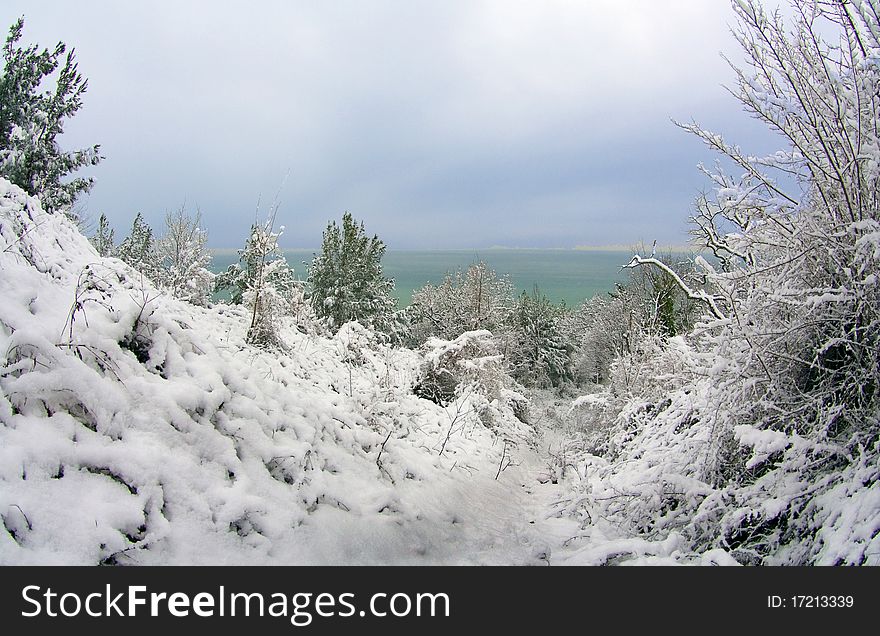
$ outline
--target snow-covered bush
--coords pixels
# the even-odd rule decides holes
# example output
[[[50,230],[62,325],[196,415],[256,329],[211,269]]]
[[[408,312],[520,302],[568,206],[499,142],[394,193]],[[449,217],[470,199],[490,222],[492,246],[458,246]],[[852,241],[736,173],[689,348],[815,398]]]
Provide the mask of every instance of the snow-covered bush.
[[[571,355],[573,347],[560,327],[560,322],[564,313],[564,308],[552,304],[545,295],[541,294],[536,286],[532,294],[523,292],[517,301],[510,316],[504,333],[506,359],[512,375],[519,381],[527,386],[540,387],[558,386],[571,378]]]
[[[333,336],[334,340],[339,343],[340,357],[348,368],[348,385],[347,389],[349,397],[353,397],[352,378],[352,367],[359,366],[366,362],[366,350],[373,348],[378,348],[378,338],[374,332],[356,321],[351,321],[341,326]]]
[[[410,324],[410,338],[417,347],[432,337],[451,340],[468,331],[487,330],[497,334],[507,322],[514,307],[514,291],[508,276],[498,276],[484,261],[469,266],[466,270],[458,269],[453,273],[447,273],[442,283],[436,286],[430,283],[413,292],[411,305],[407,311]]]
[[[242,296],[243,303],[247,307],[251,317],[246,340],[250,344],[261,347],[270,348],[282,347],[283,344],[279,336],[279,321],[286,308],[285,290],[288,285],[294,286],[293,276],[278,246],[279,233],[273,232],[271,221],[267,221],[264,225],[254,225],[242,255],[242,261],[248,264],[248,271],[251,275]]]
[[[235,305],[244,304],[249,308],[253,327],[254,343],[261,342],[266,346],[281,346],[277,336],[278,321],[283,316],[292,316],[298,329],[304,332],[313,330],[315,319],[305,299],[303,283],[296,279],[294,271],[287,262],[278,244],[278,239],[282,232],[272,232],[272,221],[268,220],[262,225],[254,224],[243,249],[239,250],[239,261],[229,266],[227,270],[214,278],[214,291],[230,290],[230,302]]]
[[[487,395],[497,396],[503,386],[502,379],[504,375],[503,358],[499,351],[497,343],[490,332],[484,330],[466,332],[451,341],[434,338],[427,341],[424,346],[425,358],[415,390],[417,394],[440,404],[449,402],[462,387],[477,387],[479,391]]]
[[[157,282],[176,297],[196,305],[204,305],[210,300],[214,276],[208,269],[212,257],[206,248],[207,234],[201,227],[201,216],[199,211],[193,218],[188,215],[186,209],[182,207],[175,212],[169,212],[165,218],[165,233],[156,244],[156,250],[159,267]]]
[[[604,454],[604,444],[607,437],[607,428],[611,421],[609,414],[614,405],[608,391],[602,391],[597,393],[582,395],[572,401],[566,414],[571,434],[583,443],[583,448],[592,454]]]
[[[467,331],[451,341],[430,338],[423,346],[424,358],[414,390],[419,396],[444,405],[464,396],[471,399],[484,424],[491,426],[497,420],[496,411],[501,407],[507,408],[520,420],[526,423],[528,416],[528,402],[516,389],[516,385],[507,373],[504,358],[499,349],[497,341],[489,330]]]

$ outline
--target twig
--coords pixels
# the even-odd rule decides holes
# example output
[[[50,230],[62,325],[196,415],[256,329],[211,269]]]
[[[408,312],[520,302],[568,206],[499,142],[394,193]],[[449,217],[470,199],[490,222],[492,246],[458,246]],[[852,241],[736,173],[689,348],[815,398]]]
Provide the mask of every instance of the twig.
[[[498,470],[495,476],[495,480],[499,480],[498,479],[503,469],[506,468],[503,464],[505,459],[507,456],[508,440],[505,439],[500,463],[499,464]],[[510,460],[508,460],[508,467],[510,464]]]
[[[381,463],[380,461],[386,445],[393,433],[394,428],[391,428],[388,433],[385,439],[381,445],[380,450],[376,460],[377,465],[381,467]]]
[[[12,507],[14,507],[19,510],[19,511],[24,518],[26,522],[28,530],[31,531],[33,530],[33,527],[29,519],[26,514],[25,514],[21,508],[21,507],[16,504],[12,504]]]

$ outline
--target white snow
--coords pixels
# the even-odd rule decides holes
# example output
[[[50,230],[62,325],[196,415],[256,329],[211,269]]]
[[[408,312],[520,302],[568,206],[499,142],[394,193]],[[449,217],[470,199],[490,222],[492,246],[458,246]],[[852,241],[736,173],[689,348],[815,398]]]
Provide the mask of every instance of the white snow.
[[[38,202],[0,178],[0,564],[406,564],[735,565],[739,557],[733,544],[741,527],[774,532],[774,522],[805,500],[818,523],[809,558],[818,563],[876,563],[880,547],[880,495],[872,462],[854,459],[845,471],[805,481],[798,471],[809,469],[810,453],[838,452],[794,434],[743,423],[732,429],[748,470],[761,471],[783,454],[790,469],[772,471],[737,489],[706,482],[704,464],[716,439],[705,412],[724,419],[725,356],[707,357],[683,338],[671,338],[639,380],[651,395],[622,397],[606,390],[571,400],[540,391],[525,397],[509,379],[487,331],[471,331],[451,340],[432,339],[420,352],[388,346],[366,327],[350,322],[331,337],[301,332],[292,317],[282,318],[280,351],[264,351],[244,343],[251,315],[242,306],[197,307],[164,295],[120,259],[101,258],[67,218],[43,213]],[[444,407],[417,395],[414,389],[425,373],[460,378],[459,389]],[[803,562],[805,546],[792,542],[765,563]],[[707,527],[722,538],[710,545],[694,543]],[[700,367],[706,374],[687,376],[687,369]]]
[[[332,338],[301,334],[291,322],[282,331],[286,353],[260,351],[244,344],[249,317],[240,306],[195,307],[159,293],[147,280],[117,259],[101,258],[66,218],[46,214],[19,189],[0,179],[0,351],[4,354],[0,379],[0,564],[322,564],[454,563],[493,564],[544,564],[560,542],[571,536],[569,520],[545,517],[561,486],[537,481],[545,457],[536,451],[539,436],[496,404],[490,430],[465,397],[445,408],[415,395],[411,389],[424,358],[417,352],[382,346],[360,325],[345,326]]]

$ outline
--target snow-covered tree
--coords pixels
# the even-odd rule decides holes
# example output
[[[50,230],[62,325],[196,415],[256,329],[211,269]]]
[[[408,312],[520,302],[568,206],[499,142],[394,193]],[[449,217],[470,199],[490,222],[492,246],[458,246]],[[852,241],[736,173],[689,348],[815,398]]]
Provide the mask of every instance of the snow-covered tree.
[[[485,262],[481,261],[468,266],[467,270],[458,269],[452,273],[447,273],[442,283],[438,285],[428,284],[413,293],[412,302],[408,312],[414,344],[421,344],[431,337],[451,340],[467,331],[487,330],[496,333],[507,322],[514,305],[513,286],[507,276],[498,276]]]
[[[190,217],[183,206],[175,212],[169,212],[165,218],[165,235],[157,242],[156,249],[159,266],[159,284],[168,290],[177,297],[197,305],[204,305],[210,300],[214,276],[208,269],[212,257],[206,248],[207,232],[201,229],[201,215],[198,211],[194,217]]]
[[[95,233],[90,240],[92,244],[95,248],[99,255],[105,257],[113,255],[115,250],[115,242],[114,231],[110,226],[106,216],[103,212],[99,217],[98,226]]]
[[[289,315],[293,317],[296,325],[300,330],[307,330],[314,321],[314,315],[309,311],[304,295],[304,284],[296,279],[294,271],[288,264],[278,243],[283,227],[277,233],[273,229],[273,218],[262,224],[254,224],[243,249],[239,250],[239,262],[231,264],[226,272],[215,277],[214,291],[230,290],[231,294],[230,301],[234,304],[244,304],[250,311],[250,322],[247,337],[248,343],[265,348],[284,348],[278,333],[282,316]]]
[[[572,354],[572,369],[575,381],[602,384],[608,382],[612,362],[618,359],[618,366],[622,369],[628,356],[641,356],[645,342],[660,341],[691,330],[702,306],[683,292],[672,275],[660,268],[629,268],[626,282],[616,284],[615,291],[605,296],[597,296],[568,312],[560,318],[560,327],[565,337],[574,347]],[[693,263],[682,254],[668,253],[655,257],[680,278],[697,287],[702,283],[696,279]]]
[[[101,159],[98,145],[74,151],[63,151],[56,140],[63,132],[65,122],[81,108],[83,95],[87,88],[87,81],[79,72],[72,48],[65,57],[66,45],[60,42],[51,50],[34,45],[24,47],[20,45],[25,20],[21,18],[11,26],[4,48],[4,68],[0,80],[0,174],[41,200],[44,210],[52,212],[63,211],[73,216],[72,207],[77,197],[92,188],[93,178],[66,179],[82,167],[97,164]],[[64,59],[51,90],[43,90],[43,83],[57,70]]]
[[[292,274],[278,245],[278,238],[282,232],[274,233],[271,220],[262,225],[254,224],[242,255],[242,260],[247,263],[250,277],[243,295],[243,301],[250,311],[251,319],[246,339],[249,344],[265,348],[281,347],[282,343],[278,334],[280,317],[285,312],[286,302],[283,285],[292,279]]]
[[[559,323],[565,312],[563,307],[554,305],[545,295],[541,293],[536,285],[532,293],[523,292],[517,301],[509,320],[506,356],[512,375],[522,383],[529,386],[556,386],[571,378],[571,358],[572,346],[567,340]]]
[[[315,255],[308,269],[308,280],[311,306],[318,317],[326,320],[331,329],[335,330],[347,322],[355,320],[381,331],[389,331],[393,329],[396,301],[391,295],[394,285],[394,281],[384,277],[381,261],[386,249],[385,244],[375,235],[371,238],[366,235],[363,223],[357,223],[349,212],[344,212],[341,228],[333,220],[324,232],[321,253]]]
[[[597,295],[565,313],[560,319],[559,326],[565,337],[573,346],[571,367],[574,381],[578,384],[604,384],[608,380],[612,362],[619,357],[626,354],[631,340],[631,325],[629,321],[631,314],[619,295]]]
[[[156,278],[158,271],[158,265],[152,229],[144,220],[142,215],[139,211],[133,220],[131,232],[122,242],[117,249],[117,256],[152,280]]]
[[[878,563],[876,484],[880,462],[880,116],[880,7],[875,0],[795,0],[793,20],[765,12],[756,0],[738,0],[732,4],[739,22],[735,34],[745,54],[746,66],[737,69],[734,93],[746,110],[785,140],[786,148],[769,156],[754,156],[695,124],[684,126],[721,154],[735,171],[705,170],[716,190],[698,202],[694,232],[720,260],[719,268],[696,257],[707,284],[696,288],[657,258],[635,256],[630,266],[659,268],[704,309],[702,319],[688,339],[674,338],[650,352],[649,369],[629,389],[633,396],[619,405],[616,425],[606,444],[609,463],[593,472],[585,502],[590,517],[618,521],[628,532],[659,540],[674,533],[696,551],[722,549],[743,563],[846,564]]]
[[[719,322],[712,346],[731,360],[730,370],[748,381],[742,386],[741,405],[763,427],[828,436],[846,445],[872,428],[880,401],[880,304],[877,282],[880,234],[880,6],[875,2],[798,0],[791,30],[779,14],[768,15],[755,0],[745,0],[733,4],[741,26],[735,34],[747,57],[748,68],[737,70],[737,96],[747,111],[784,137],[789,148],[766,157],[754,157],[694,124],[685,126],[736,166],[735,174],[706,170],[716,188],[715,198],[704,197],[698,204],[695,233],[722,261],[720,272],[699,258],[712,295],[691,288],[691,296],[703,299],[711,316]],[[837,29],[840,38],[826,43],[823,29]]]
[[[686,294],[678,284],[679,280],[686,282],[689,287],[696,288],[701,286],[703,277],[698,274],[694,265],[692,255],[670,252],[655,254],[652,249],[652,257],[664,264],[664,268],[629,268],[627,281],[619,285],[614,295],[622,300],[631,316],[629,321],[635,324],[639,330],[652,336],[666,338],[683,333],[691,329],[701,309],[698,302]]]

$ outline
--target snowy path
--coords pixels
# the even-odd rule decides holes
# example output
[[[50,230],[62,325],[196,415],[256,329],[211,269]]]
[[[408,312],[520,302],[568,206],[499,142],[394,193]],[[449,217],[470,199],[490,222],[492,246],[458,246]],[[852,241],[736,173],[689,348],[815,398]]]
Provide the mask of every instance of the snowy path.
[[[418,500],[418,509],[407,515],[356,515],[325,506],[313,514],[300,530],[298,544],[309,546],[307,554],[298,549],[278,555],[282,561],[304,563],[389,564],[426,565],[454,564],[505,565],[542,565],[554,563],[564,541],[577,533],[577,524],[569,519],[548,518],[552,504],[561,493],[561,487],[548,481],[547,441],[541,441],[542,452],[523,447],[514,451],[515,464],[504,470],[496,481],[497,466],[494,470],[488,464],[471,473],[456,467],[457,478],[434,488],[419,484],[416,492],[406,493],[408,484],[400,483],[401,497]]]

